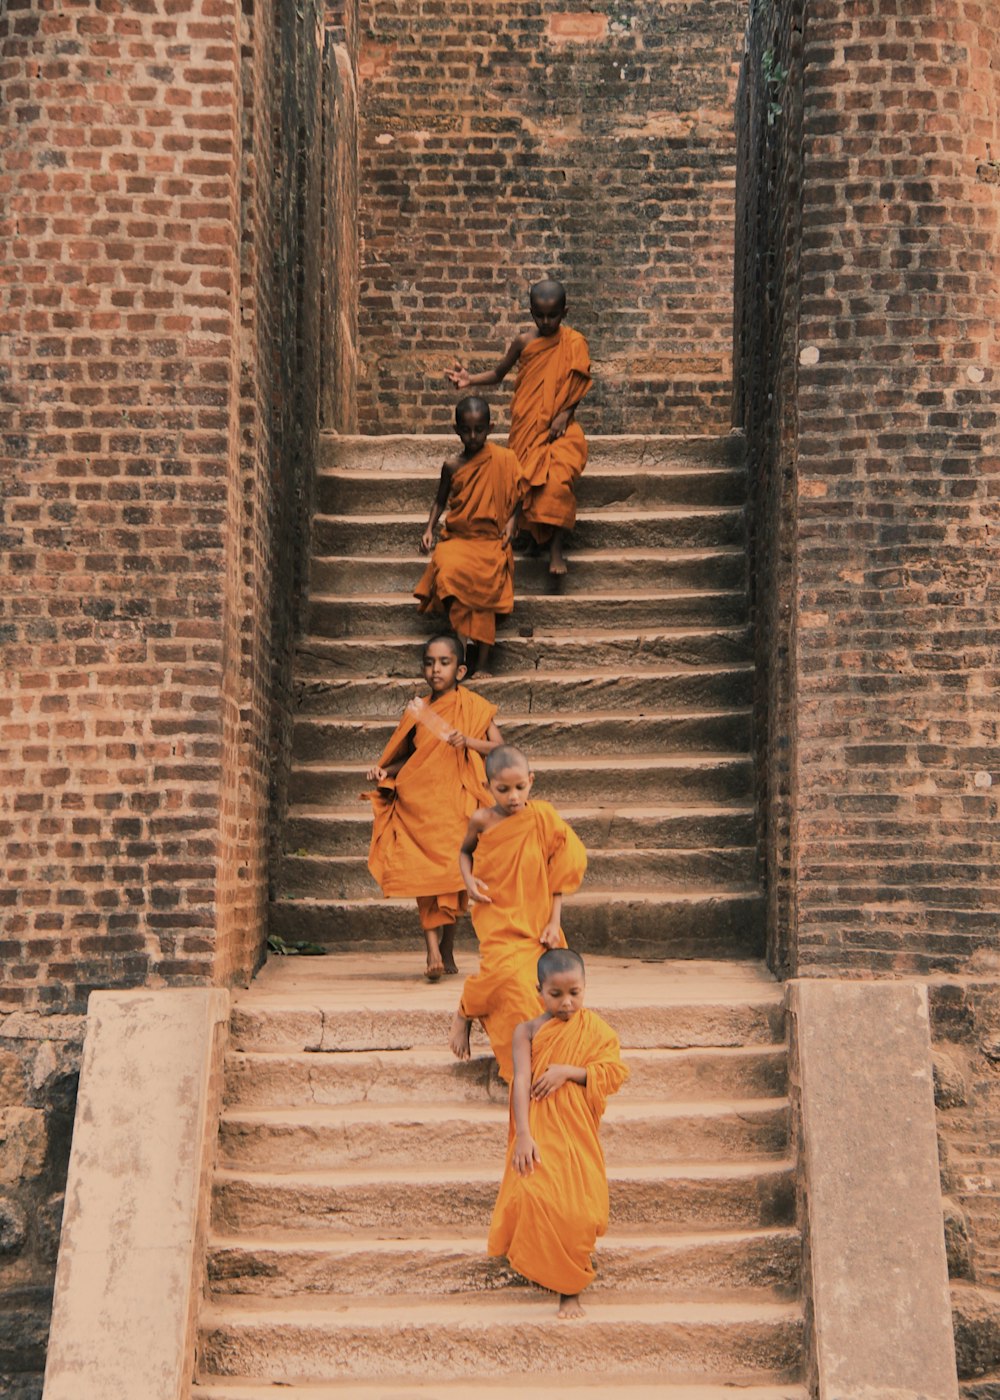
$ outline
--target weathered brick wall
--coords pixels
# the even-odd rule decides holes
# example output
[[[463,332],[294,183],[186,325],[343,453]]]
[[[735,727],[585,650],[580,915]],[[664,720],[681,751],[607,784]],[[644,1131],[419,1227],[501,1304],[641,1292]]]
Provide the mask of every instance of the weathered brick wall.
[[[347,0],[343,5],[327,6],[324,69],[322,172],[323,176],[321,418],[323,428],[352,434],[358,430],[357,385],[358,379],[359,261],[358,207],[359,193],[358,71],[359,21],[356,0]]]
[[[571,298],[569,322],[588,335],[598,378],[585,410],[586,421],[602,431],[727,430],[731,374],[734,157],[732,110],[744,5],[733,0],[684,0],[666,5],[650,0],[602,0],[587,9],[517,0],[482,6],[463,0],[388,0],[362,5],[360,70],[362,259],[359,412],[363,432],[417,431],[448,426],[455,397],[442,376],[457,354],[481,368],[493,364],[517,331],[530,323],[526,307],[527,285],[545,274],[565,279]]]

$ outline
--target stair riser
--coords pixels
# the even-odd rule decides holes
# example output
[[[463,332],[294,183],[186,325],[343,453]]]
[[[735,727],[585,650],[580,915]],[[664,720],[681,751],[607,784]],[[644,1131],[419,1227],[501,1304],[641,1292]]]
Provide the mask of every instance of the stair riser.
[[[637,435],[608,435],[592,433],[584,423],[588,447],[588,471],[630,468],[651,473],[679,468],[741,468],[745,457],[745,441],[739,434]],[[451,432],[415,435],[320,435],[318,462],[320,470],[347,469],[396,472],[417,471],[434,472],[445,458],[460,450],[458,437]],[[494,422],[492,440],[499,445],[505,444],[507,429],[503,415]]]
[[[518,599],[513,614],[497,619],[497,639],[503,643],[526,637],[570,632],[584,623],[584,629],[619,629],[624,632],[656,631],[668,627],[703,626],[713,628],[745,626],[746,610],[741,594],[680,595],[676,600],[651,597],[608,599],[591,599],[584,596]],[[347,598],[315,598],[307,612],[307,631],[310,636],[329,639],[358,637],[423,638],[431,632],[428,618],[420,614],[415,598],[403,594],[389,603]],[[738,645],[730,639],[720,639],[710,635],[705,639],[706,659],[749,659],[749,641],[741,635]],[[410,589],[417,581],[416,574],[410,582]]]
[[[703,510],[679,510],[676,515],[646,515],[639,513],[625,519],[597,513],[579,514],[569,548],[606,550],[637,549],[713,548],[744,544],[744,520],[739,509]],[[418,543],[426,522],[425,510],[418,515],[402,516],[391,523],[343,516],[316,516],[313,521],[312,548],[317,555],[413,557],[416,570],[414,582],[420,577]]]
[[[272,1124],[225,1119],[220,1130],[220,1162],[234,1169],[272,1172],[356,1169],[366,1165],[378,1170],[398,1166],[429,1167],[446,1160],[473,1162],[503,1161],[509,1132],[506,1113],[499,1105],[495,1122],[467,1121],[459,1117],[430,1123],[399,1120],[391,1124],[338,1121],[334,1110],[328,1123]],[[619,1121],[610,1111],[602,1126],[602,1142],[609,1166],[639,1165],[651,1161],[728,1161],[784,1154],[788,1144],[787,1111],[782,1107],[727,1114],[660,1117],[651,1112],[650,1116]]]
[[[234,1051],[288,1053],[386,1050],[393,1051],[415,1047],[446,1046],[452,1014],[428,1010],[404,1010],[378,1013],[363,1009],[353,1012],[310,1005],[292,1008],[263,1008],[237,1004],[230,1019],[230,1045]],[[779,1001],[748,1001],[734,1004],[619,1007],[603,1003],[596,989],[593,1001],[617,1031],[627,1054],[631,1049],[783,1045],[786,1033],[784,1008]],[[404,953],[400,952],[400,965],[404,966]]]
[[[539,1321],[511,1326],[499,1318],[493,1325],[469,1326],[458,1317],[446,1325],[407,1324],[404,1314],[387,1326],[315,1321],[310,1325],[290,1323],[284,1325],[243,1323],[203,1331],[199,1349],[201,1372],[211,1375],[268,1376],[273,1380],[320,1380],[349,1377],[404,1382],[415,1375],[440,1380],[517,1372],[551,1376],[554,1345],[551,1312],[539,1299]],[[734,1381],[794,1375],[801,1361],[802,1321],[711,1323],[654,1323],[608,1324],[591,1319],[573,1335],[573,1369],[599,1368],[610,1387],[615,1377],[646,1374],[653,1366],[664,1381],[718,1376]]]
[[[617,900],[611,896],[599,905],[568,905],[563,922],[570,945],[582,952],[648,958],[745,958],[762,956],[764,949],[762,902],[756,895],[695,899],[660,903]],[[352,903],[315,905],[286,900],[270,905],[269,930],[288,940],[306,939],[325,947],[359,951],[392,945],[400,947],[402,961],[414,957],[421,941],[414,907],[385,903],[360,906]]]
[[[576,718],[572,719],[503,720],[503,739],[531,753],[561,756],[584,753],[596,756],[658,752],[748,752],[751,741],[751,720],[748,712],[702,716],[656,717],[626,716],[603,719]],[[326,762],[330,763],[375,762],[394,731],[391,719],[381,724],[346,721],[301,721],[294,726],[293,759],[300,762]]]
[[[229,1054],[226,1064],[226,1102],[229,1107],[270,1108],[351,1104],[363,1101],[369,1104],[474,1103],[507,1104],[508,1088],[498,1077],[492,1056],[478,1056],[470,1062],[427,1062],[392,1053],[370,1058],[347,1052],[274,1057],[240,1053]],[[763,1098],[785,1094],[787,1062],[783,1046],[764,1053],[707,1053],[665,1057],[630,1049],[626,1053],[631,1076],[616,1097],[678,1100]]]
[[[464,1247],[428,1251],[401,1244],[391,1251],[367,1251],[362,1247],[339,1253],[264,1246],[212,1247],[208,1259],[209,1279],[214,1295],[286,1297],[312,1293],[366,1296],[426,1295],[432,1297],[505,1291],[524,1292],[528,1287],[503,1259],[486,1259],[481,1238]],[[776,1235],[671,1248],[621,1240],[597,1247],[598,1289],[612,1295],[629,1290],[655,1289],[666,1299],[692,1294],[711,1299],[724,1299],[738,1293],[792,1297],[798,1289],[801,1244],[795,1231]]]
[[[745,605],[742,595],[747,577],[744,551],[731,549],[723,551],[696,551],[689,556],[650,558],[627,562],[591,557],[577,550],[571,558],[571,574],[559,583],[548,572],[548,559],[515,555],[514,588],[518,600],[537,595],[570,594],[583,597],[589,592],[606,592],[626,585],[629,589],[645,588],[654,592],[694,589],[713,593],[735,591],[734,612],[719,616],[718,621],[739,620]],[[311,590],[314,595],[359,595],[397,592],[409,595],[420,572],[419,559],[403,555],[387,561],[361,557],[315,555],[311,565]]]
[[[617,803],[630,800],[638,805],[738,803],[747,801],[752,793],[750,760],[722,757],[714,762],[688,767],[681,762],[668,768],[630,766],[589,768],[583,758],[579,768],[546,769],[544,758],[529,754],[536,777],[534,795],[557,806]],[[340,806],[359,800],[362,793],[371,788],[363,770],[297,768],[291,772],[288,798],[293,805]]]
[[[694,850],[701,848],[751,847],[757,837],[751,813],[739,811],[656,817],[632,817],[627,810],[599,815],[569,816],[571,824],[591,854],[598,850],[628,850],[634,847]],[[305,851],[316,856],[340,856],[367,852],[372,822],[362,813],[360,819],[337,816],[297,816],[287,819],[283,829],[286,848],[289,852]]]
[[[747,485],[745,472],[722,469],[699,469],[652,472],[606,472],[589,467],[576,484],[575,496],[580,510],[661,510],[674,506],[742,506],[746,499]],[[385,475],[359,475],[348,471],[320,472],[316,482],[316,511],[323,515],[380,515],[394,510],[402,514],[424,513],[425,517],[438,489],[440,464],[439,460],[426,474],[409,476]]]
[[[498,706],[498,722],[502,725],[507,714],[583,713],[612,710],[665,714],[676,711],[708,712],[750,706],[752,699],[752,671],[746,667],[720,670],[682,671],[665,675],[608,675],[582,680],[576,676],[536,678],[526,675],[476,680],[473,689]],[[343,646],[328,643],[321,654],[301,651],[297,663],[300,677],[296,698],[297,712],[317,716],[383,718],[397,723],[407,701],[422,690],[413,649],[379,649],[380,663],[400,668],[391,679],[359,680],[337,675],[327,649],[343,654]],[[640,659],[633,654],[631,666]]]
[[[270,1178],[258,1183],[252,1175],[215,1182],[212,1225],[219,1234],[327,1229],[344,1238],[359,1230],[391,1231],[391,1237],[421,1236],[430,1231],[487,1230],[500,1180],[499,1164],[495,1183],[428,1184],[421,1182],[378,1181],[343,1187],[299,1183],[289,1178],[277,1189]],[[620,1173],[610,1184],[610,1224],[658,1232],[747,1229],[794,1225],[795,1213],[794,1179],[791,1172],[778,1168],[745,1178],[636,1180]]]

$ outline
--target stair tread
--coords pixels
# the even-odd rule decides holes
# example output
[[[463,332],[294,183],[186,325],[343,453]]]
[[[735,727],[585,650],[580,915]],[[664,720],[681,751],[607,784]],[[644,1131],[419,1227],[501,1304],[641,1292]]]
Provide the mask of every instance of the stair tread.
[[[341,1104],[262,1107],[229,1107],[222,1114],[222,1122],[300,1126],[400,1123],[433,1125],[458,1119],[473,1124],[478,1122],[505,1123],[509,1115],[508,1106],[502,1103],[459,1103],[425,1101],[420,1103],[371,1103],[357,1102]],[[784,1112],[790,1105],[785,1097],[747,1098],[734,1097],[687,1101],[652,1099],[611,1100],[604,1119],[623,1120],[702,1118],[709,1119],[728,1116]]]
[[[212,1298],[201,1311],[202,1329],[241,1319],[287,1325],[299,1323],[385,1326],[394,1322],[406,1327],[434,1325],[495,1326],[499,1320],[509,1325],[550,1324],[551,1297],[543,1294],[530,1301],[497,1293],[485,1301],[476,1295],[449,1295],[447,1299],[431,1301],[422,1296],[393,1295],[385,1299],[367,1298],[360,1304],[350,1295],[297,1295],[292,1305],[282,1305],[269,1298],[250,1295],[228,1295],[225,1302]],[[673,1322],[686,1324],[784,1320],[802,1317],[801,1304],[797,1301],[664,1300],[642,1301],[633,1294],[627,1301],[587,1302],[587,1324],[626,1322],[630,1324]]]
[[[676,803],[653,807],[643,805],[631,806],[573,806],[560,804],[559,813],[571,825],[584,819],[613,816],[637,820],[655,820],[676,817],[709,817],[719,815],[754,814],[753,805],[748,803],[701,803],[689,805]],[[317,805],[293,804],[288,807],[289,818],[310,818],[318,820],[325,818],[356,821],[369,828],[371,821],[370,811],[357,804],[350,806],[332,804],[328,806]]]
[[[278,1231],[249,1236],[210,1231],[209,1246],[214,1249],[278,1250],[345,1256],[355,1252],[391,1254],[403,1249],[432,1253],[473,1252],[485,1254],[485,1241],[482,1228],[465,1233],[453,1232],[429,1235],[368,1238],[360,1232],[355,1236],[339,1237],[328,1231]],[[800,1234],[796,1226],[770,1226],[732,1230],[683,1231],[676,1234],[640,1233],[630,1234],[625,1228],[616,1227],[613,1234],[603,1237],[598,1247],[599,1254],[641,1247],[680,1252],[705,1247],[766,1241],[782,1242],[799,1240]]]
[[[586,762],[588,769],[610,769],[616,772],[629,768],[648,770],[651,766],[666,770],[680,768],[703,767],[750,763],[751,755],[747,753],[715,753],[696,750],[692,752],[619,755],[615,756],[587,755]],[[363,760],[348,762],[331,762],[327,760],[297,761],[294,767],[311,771],[351,772],[366,773],[371,764]],[[547,771],[580,771],[580,759],[579,755],[566,757],[558,756],[532,755],[532,763]]]
[[[470,1061],[458,1062],[448,1047],[416,1046],[402,1049],[331,1051],[228,1051],[227,1059],[242,1066],[249,1063],[274,1064],[298,1063],[312,1068],[328,1064],[348,1063],[352,1066],[383,1065],[387,1059],[405,1060],[430,1069],[444,1067],[487,1067],[493,1064],[493,1054],[473,1054]],[[628,1060],[640,1059],[644,1062],[665,1064],[695,1060],[731,1059],[735,1062],[750,1059],[771,1059],[787,1054],[787,1044],[781,1042],[773,1044],[760,1044],[713,1046],[626,1048]]]
[[[632,723],[649,723],[680,718],[687,720],[726,718],[738,715],[752,715],[752,708],[735,706],[731,708],[708,710],[676,711],[597,710],[576,712],[568,711],[538,711],[531,713],[503,712],[504,724],[550,723],[554,722],[583,724],[615,722]],[[319,715],[310,713],[294,717],[296,725],[345,725],[360,727],[392,728],[397,721],[391,716],[367,715]]]
[[[350,1379],[341,1384],[326,1382],[282,1383],[275,1385],[265,1381],[217,1381],[208,1377],[194,1386],[191,1400],[477,1400],[483,1393],[491,1400],[524,1400],[526,1387],[534,1389],[543,1384],[546,1400],[610,1400],[607,1380],[594,1384],[590,1375],[576,1384],[565,1385],[565,1367],[559,1367],[560,1383],[551,1384],[546,1377],[532,1377],[529,1382],[511,1386],[508,1379],[498,1383],[486,1378],[453,1382],[360,1382]],[[808,1400],[808,1390],[794,1383],[775,1386],[731,1386],[710,1384],[675,1384],[616,1378],[613,1384],[614,1400]]]
[[[451,1183],[499,1184],[504,1163],[498,1162],[488,1167],[468,1167],[453,1177],[441,1167],[427,1168],[407,1165],[394,1167],[332,1168],[299,1169],[285,1172],[219,1166],[214,1177],[220,1182],[253,1180],[256,1184],[273,1183],[276,1189],[289,1184],[334,1186],[343,1188],[355,1185],[367,1186],[376,1181],[416,1185],[422,1183],[439,1185],[445,1191]],[[747,1182],[761,1176],[783,1175],[792,1171],[796,1163],[791,1158],[763,1156],[722,1161],[670,1160],[655,1164],[607,1165],[608,1182],[625,1180],[651,1182],[686,1180],[715,1181],[739,1179]]]
[[[740,515],[744,508],[740,505],[701,505],[679,504],[672,506],[659,503],[654,509],[640,503],[631,509],[616,509],[594,508],[578,510],[576,518],[578,523],[583,521],[606,522],[627,522],[639,518],[645,521],[696,517],[727,518]],[[426,511],[407,512],[348,514],[317,512],[313,518],[317,522],[336,524],[367,524],[375,526],[423,526],[426,522]]]

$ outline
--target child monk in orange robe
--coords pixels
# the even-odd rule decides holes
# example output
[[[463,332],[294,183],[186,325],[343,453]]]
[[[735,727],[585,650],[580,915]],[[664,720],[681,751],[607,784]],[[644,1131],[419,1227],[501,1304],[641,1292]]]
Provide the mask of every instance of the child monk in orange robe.
[[[422,611],[447,610],[450,622],[463,644],[476,643],[476,674],[486,674],[495,637],[495,617],[513,610],[513,565],[511,545],[523,491],[519,463],[514,453],[488,442],[491,410],[483,399],[470,396],[461,400],[456,408],[456,431],[464,447],[461,455],[443,463],[439,486],[419,548],[425,553],[433,552],[432,559],[414,591]],[[434,548],[434,529],[444,508],[448,509],[439,544]]]
[[[617,1091],[629,1075],[621,1060],[618,1036],[602,1018],[583,1007],[585,975],[582,957],[566,948],[543,953],[537,966],[538,989],[545,1011],[514,1030],[514,1080],[511,1097],[511,1134],[504,1175],[490,1226],[488,1254],[505,1257],[519,1274],[560,1295],[559,1317],[576,1318],[584,1314],[578,1295],[596,1277],[591,1257],[598,1237],[606,1232],[609,1209],[608,1186],[598,1128],[609,1096]]]
[[[462,646],[455,636],[438,635],[425,644],[422,669],[431,694],[410,703],[378,762],[366,774],[379,788],[365,795],[373,802],[374,818],[368,866],[386,896],[415,896],[427,947],[426,976],[431,982],[458,971],[453,952],[456,917],[468,906],[458,861],[458,849],[471,814],[488,799],[482,758],[503,742],[494,720],[497,707],[460,685],[466,673]]]
[[[456,388],[499,384],[518,363],[508,446],[520,461],[527,491],[521,522],[538,544],[549,544],[549,571],[556,576],[567,573],[563,549],[564,535],[573,529],[576,518],[575,482],[586,466],[588,451],[582,430],[575,420],[574,411],[591,386],[589,350],[584,336],[562,324],[566,311],[566,293],[562,283],[546,280],[535,284],[530,290],[530,310],[536,329],[517,336],[494,369],[471,375],[458,363],[447,375]]]
[[[482,1021],[503,1078],[509,1083],[513,1075],[512,1044],[514,1028],[540,1011],[536,974],[538,954],[546,948],[565,947],[565,938],[560,925],[563,895],[578,889],[586,868],[586,852],[578,837],[548,803],[528,801],[533,778],[523,753],[505,745],[494,750],[486,760],[486,773],[493,804],[472,814],[458,860],[472,906],[472,917],[480,952],[480,972],[466,979],[460,1004],[453,1021],[450,1042],[453,1053],[460,1059],[469,1059],[471,1020]]]

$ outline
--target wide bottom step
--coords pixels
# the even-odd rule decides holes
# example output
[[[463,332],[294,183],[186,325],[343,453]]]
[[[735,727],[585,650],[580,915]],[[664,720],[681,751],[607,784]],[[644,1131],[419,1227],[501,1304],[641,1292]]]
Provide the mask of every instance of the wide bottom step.
[[[297,1385],[234,1382],[209,1379],[196,1386],[192,1393],[192,1400],[478,1400],[485,1395],[490,1400],[523,1400],[527,1389],[536,1390],[539,1383],[539,1377],[526,1377],[514,1384],[510,1378],[502,1382],[483,1381],[450,1383],[360,1384],[354,1381]],[[775,1386],[665,1385],[658,1381],[615,1383],[613,1400],[809,1400],[805,1387],[790,1383]],[[593,1384],[589,1375],[576,1384],[561,1371],[559,1385],[545,1384],[545,1400],[610,1400],[607,1382]]]

